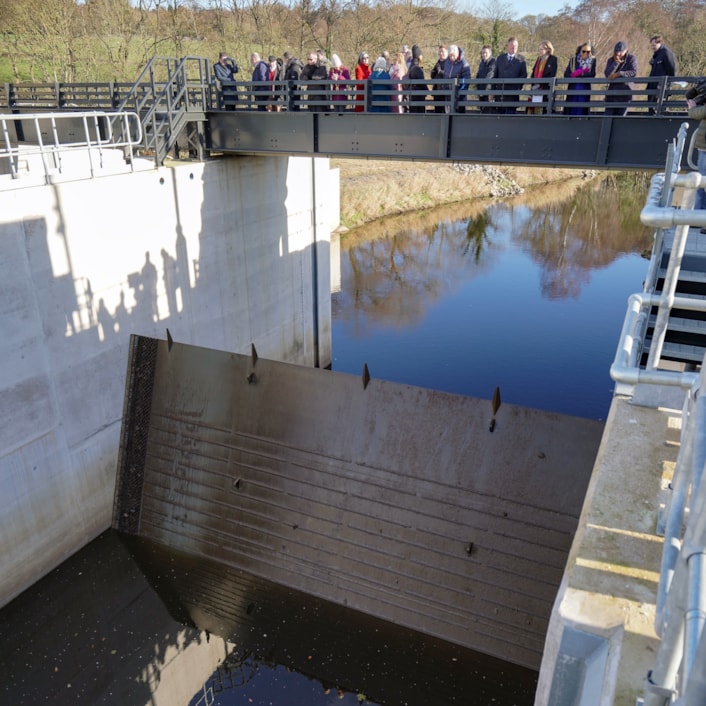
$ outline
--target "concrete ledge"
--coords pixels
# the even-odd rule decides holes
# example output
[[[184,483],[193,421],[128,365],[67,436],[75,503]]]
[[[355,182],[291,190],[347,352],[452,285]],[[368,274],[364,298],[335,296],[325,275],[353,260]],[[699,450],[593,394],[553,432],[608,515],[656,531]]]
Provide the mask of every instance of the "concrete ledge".
[[[578,530],[568,558],[564,576],[551,616],[540,673],[535,706],[633,706],[643,693],[644,678],[653,664],[659,641],[654,629],[655,606],[663,541],[656,531],[663,489],[668,484],[677,454],[683,397],[677,398],[669,391],[653,390],[652,400],[668,400],[674,407],[642,406],[650,395],[640,394],[640,405],[631,398],[620,396],[614,398],[584,504]]]

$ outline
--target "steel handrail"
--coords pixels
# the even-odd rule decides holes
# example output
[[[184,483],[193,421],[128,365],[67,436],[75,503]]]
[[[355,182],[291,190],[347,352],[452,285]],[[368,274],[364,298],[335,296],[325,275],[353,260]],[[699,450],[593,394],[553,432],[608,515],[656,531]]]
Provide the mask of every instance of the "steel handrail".
[[[41,156],[45,179],[48,184],[54,171],[62,173],[62,152],[69,150],[87,152],[90,175],[95,177],[94,153],[97,152],[102,164],[104,148],[121,148],[127,151],[127,161],[133,170],[133,151],[142,141],[142,130],[138,114],[131,111],[123,111],[119,113],[100,111],[71,111],[73,112],[12,114],[0,114],[0,126],[4,144],[0,152],[0,159],[8,159],[10,172],[13,179],[19,178],[19,157],[36,154]],[[83,140],[61,140],[58,124],[62,121],[71,120],[80,119],[83,127]],[[11,123],[14,129],[23,123],[29,123],[34,129],[37,144],[23,142],[11,139],[9,126]],[[122,125],[121,138],[116,137],[112,128],[112,123],[115,119]],[[42,126],[48,122],[49,141],[42,134]],[[50,166],[49,157],[54,162]]]
[[[641,214],[642,222],[657,228],[652,264],[660,257],[662,229],[675,226],[675,241],[671,251],[662,294],[654,294],[647,291],[630,295],[626,315],[610,376],[618,383],[629,384],[676,385],[687,391],[682,417],[681,443],[672,477],[670,502],[666,514],[663,549],[656,600],[655,632],[662,638],[653,668],[646,676],[644,706],[664,706],[677,700],[686,706],[706,703],[706,666],[701,658],[706,652],[706,484],[701,482],[706,462],[706,386],[706,356],[702,361],[699,373],[688,371],[682,372],[657,369],[669,314],[674,308],[706,313],[706,301],[675,294],[689,226],[706,226],[706,211],[693,209],[695,190],[706,185],[706,179],[697,173],[678,174],[678,169],[686,140],[686,125],[682,125],[676,143],[669,152],[665,173],[653,177],[646,205]],[[639,364],[650,311],[655,305],[659,309],[650,352],[644,370]],[[684,189],[680,206],[670,206],[675,187]]]

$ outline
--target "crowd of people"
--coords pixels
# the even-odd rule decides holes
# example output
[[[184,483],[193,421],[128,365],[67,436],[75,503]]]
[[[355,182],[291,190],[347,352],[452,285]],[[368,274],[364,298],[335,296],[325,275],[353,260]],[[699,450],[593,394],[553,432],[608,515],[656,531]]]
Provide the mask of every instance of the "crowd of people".
[[[278,102],[272,98],[276,82],[297,82],[298,90],[303,93],[302,82],[306,82],[307,106],[310,111],[343,111],[350,97],[347,82],[355,81],[354,111],[365,111],[365,82],[371,80],[369,112],[425,112],[427,89],[418,83],[426,79],[422,51],[419,46],[405,46],[398,52],[383,51],[373,62],[368,52],[361,52],[352,73],[336,53],[329,59],[323,50],[308,52],[305,63],[285,51],[281,59],[271,54],[265,62],[256,51],[251,56],[253,90],[259,110],[278,110]],[[438,57],[428,76],[434,82],[430,89],[432,96],[436,93],[440,100],[432,102],[434,112],[448,112],[448,86],[443,81],[453,79],[463,96],[467,88],[475,88],[481,112],[512,114],[518,111],[520,95],[511,89],[519,90],[524,79],[533,86],[524,113],[539,114],[547,112],[546,80],[557,76],[560,66],[551,41],[541,41],[531,70],[516,37],[509,37],[505,51],[494,57],[490,45],[481,47],[478,68],[473,72],[462,48],[455,44],[438,46]],[[615,44],[602,73],[609,82],[605,98],[605,114],[619,116],[627,113],[633,98],[634,83],[630,81],[639,75],[638,61],[623,39]],[[580,43],[566,65],[562,76],[570,79],[564,114],[580,116],[589,114],[590,84],[581,81],[597,77],[597,61],[591,41]],[[706,177],[706,77],[689,89],[686,94],[689,118],[699,121],[694,146],[697,150],[699,172]],[[672,77],[678,75],[678,64],[673,52],[667,47],[661,34],[650,37],[652,53],[648,78]],[[231,90],[231,108],[238,96],[234,83],[240,67],[223,51],[214,65],[214,75],[221,84],[224,96]],[[702,187],[697,193],[695,208],[706,209],[706,192]],[[519,79],[500,92],[494,79]],[[647,93],[647,102],[654,103],[657,99],[656,90]],[[657,89],[658,82],[647,82],[647,89]],[[465,107],[461,102],[456,109],[463,114]],[[291,109],[300,110],[300,104],[295,102]],[[655,108],[650,104],[649,112],[654,114]]]
[[[426,79],[421,47],[404,45],[399,52],[382,51],[374,61],[368,52],[360,52],[355,68],[349,69],[336,53],[329,58],[321,48],[308,53],[305,62],[286,51],[281,58],[271,54],[266,60],[255,51],[250,56],[252,88],[259,110],[279,110],[278,101],[272,99],[276,84],[295,81],[303,97],[302,82],[306,82],[306,106],[313,111],[343,111],[351,101],[355,111],[364,111],[365,81],[371,80],[369,112],[425,112],[426,87],[419,84]],[[438,98],[433,107],[434,112],[448,112],[449,84],[443,84],[443,79],[453,79],[463,97],[472,88],[476,100],[487,105],[480,106],[479,111],[505,114],[518,112],[522,81],[515,81],[504,90],[492,79],[527,79],[532,88],[528,106],[522,109],[527,114],[545,114],[548,95],[546,79],[557,77],[560,67],[551,41],[540,42],[536,59],[531,64],[519,50],[517,37],[509,37],[505,51],[494,57],[490,45],[482,46],[477,69],[473,71],[462,48],[456,44],[438,46],[438,58],[428,76],[434,82],[428,91]],[[629,80],[638,76],[638,61],[624,40],[617,41],[602,73],[609,80],[605,112],[610,115],[623,115],[628,111],[635,85]],[[562,76],[573,79],[568,86],[567,106],[563,110],[568,115],[587,115],[590,85],[577,79],[596,78],[597,62],[591,42],[582,42],[568,62]],[[652,55],[648,77],[677,76],[677,60],[659,33],[650,38]],[[238,64],[223,51],[214,67],[214,74],[226,91],[230,88],[232,100],[226,102],[232,106],[238,94],[229,84],[235,83],[239,69]],[[649,101],[656,102],[657,92],[653,90],[647,95]],[[456,110],[462,113],[467,109],[462,100]],[[354,95],[346,89],[356,80]],[[657,89],[658,83],[647,83],[647,89]],[[300,109],[300,102],[295,102],[291,109]],[[325,86],[317,88],[317,81],[325,81]]]

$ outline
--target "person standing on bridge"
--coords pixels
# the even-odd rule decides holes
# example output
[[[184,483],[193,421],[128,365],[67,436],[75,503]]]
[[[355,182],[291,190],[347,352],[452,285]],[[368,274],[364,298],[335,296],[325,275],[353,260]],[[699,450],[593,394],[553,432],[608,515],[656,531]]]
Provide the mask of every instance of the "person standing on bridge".
[[[391,108],[391,112],[396,113],[400,113],[404,112],[403,107],[403,80],[408,72],[405,56],[403,52],[397,52],[389,70],[390,78],[396,82],[393,87],[397,92],[390,97],[393,104]]]
[[[444,69],[444,74],[445,78],[457,80],[459,92],[456,111],[459,113],[465,113],[465,104],[467,97],[465,93],[468,87],[471,76],[471,71],[469,63],[465,58],[463,50],[453,43],[448,49],[448,55]]]
[[[448,50],[447,46],[442,44],[438,48],[438,60],[430,72],[430,78],[435,81],[445,78],[444,73],[446,66],[446,62],[448,58]],[[433,93],[439,96],[434,98],[435,104],[434,113],[446,113],[446,107],[444,104],[448,90],[447,84],[437,83],[434,87]]]
[[[373,69],[369,79],[370,85],[370,101],[369,112],[391,112],[389,105],[389,92],[391,88],[390,79],[390,75],[387,69],[384,57],[379,57],[375,62]],[[387,100],[387,105],[383,102]]]
[[[239,71],[238,63],[225,52],[220,52],[218,61],[213,66],[215,79],[220,83],[220,94],[223,107],[228,110],[235,110],[234,104],[237,100],[237,88],[234,84],[236,80],[235,76]]]
[[[631,93],[634,88],[634,83],[621,80],[627,78],[634,78],[639,70],[636,56],[628,52],[628,44],[624,41],[618,41],[615,46],[613,55],[607,61],[604,73],[611,83],[608,87],[608,91],[605,99],[605,103],[622,103],[619,107],[606,106],[605,111],[606,115],[621,116],[626,115],[633,97]]]
[[[425,80],[424,70],[422,64],[423,58],[421,48],[417,45],[412,46],[412,64],[406,76],[407,99],[408,105],[408,112],[413,113],[425,113],[425,95],[415,95],[412,93],[420,90],[424,91],[427,87],[423,85],[408,83],[411,81]]]
[[[492,55],[492,47],[489,45],[485,45],[481,48],[480,61],[476,75],[476,79],[491,79],[495,76],[496,60]],[[479,91],[483,91],[492,90],[492,83],[477,83],[475,88]],[[479,96],[480,102],[489,102],[491,98],[488,94]],[[490,107],[481,107],[481,112],[486,113],[490,112]]]
[[[253,94],[260,94],[253,96],[257,104],[257,111],[266,111],[268,98],[268,87],[266,84],[268,81],[269,68],[267,63],[261,59],[259,53],[253,52],[250,57],[253,68],[252,80],[253,84],[252,89]]]
[[[342,112],[345,110],[348,85],[338,82],[350,81],[350,73],[337,54],[333,53],[331,59],[331,67],[329,70],[328,78],[332,83],[332,99],[335,112]]]
[[[371,72],[370,61],[368,52],[361,52],[355,70],[355,79],[360,81],[369,79]],[[355,112],[363,112],[365,109],[365,84],[356,84],[356,101]]]
[[[292,56],[289,52],[285,52],[283,56],[284,64],[284,79],[287,83],[292,99],[290,103],[290,110],[299,112],[300,108],[299,100],[300,92],[294,84],[299,81],[304,67],[302,61],[298,58]]]
[[[552,43],[546,40],[539,43],[538,54],[532,72],[532,79],[544,79],[553,78],[557,75],[558,61],[554,53],[554,49]],[[538,114],[546,113],[546,109],[540,105],[547,101],[547,95],[532,93],[531,100],[533,105],[527,109],[527,113]],[[533,91],[538,91],[549,88],[548,84],[540,83],[533,83],[532,86]]]
[[[498,56],[496,60],[496,66],[495,77],[501,79],[522,79],[527,78],[527,64],[524,56],[518,53],[519,42],[515,37],[510,37],[507,42],[507,52]],[[504,90],[502,96],[496,96],[496,103],[519,103],[519,95],[515,94],[505,95],[503,84],[497,84],[496,87]],[[515,114],[517,111],[517,105],[509,106],[497,106],[497,112],[503,114]]]
[[[302,72],[301,79],[310,83],[312,87],[307,87],[308,94],[309,110],[313,112],[326,112],[331,107],[325,104],[327,93],[327,87],[325,84],[328,78],[328,70],[323,62],[315,52],[309,52],[307,56],[307,63]]]
[[[673,77],[677,75],[678,71],[678,66],[677,61],[672,51],[664,45],[662,34],[655,34],[650,39],[650,44],[653,51],[653,55],[649,62],[651,66],[649,77]],[[657,103],[659,97],[656,93],[652,95],[648,95],[647,100],[651,103]],[[647,85],[648,90],[656,91],[659,87],[659,83],[651,83]],[[656,108],[651,106],[648,111],[652,115],[656,114]]]
[[[564,78],[581,79],[595,78],[596,73],[596,60],[593,55],[590,41],[578,46],[575,56],[570,59],[564,72]],[[563,108],[566,115],[586,116],[591,110],[587,107],[579,107],[579,104],[590,102],[590,96],[576,93],[590,90],[590,83],[576,83],[568,85],[567,101],[570,105]]]

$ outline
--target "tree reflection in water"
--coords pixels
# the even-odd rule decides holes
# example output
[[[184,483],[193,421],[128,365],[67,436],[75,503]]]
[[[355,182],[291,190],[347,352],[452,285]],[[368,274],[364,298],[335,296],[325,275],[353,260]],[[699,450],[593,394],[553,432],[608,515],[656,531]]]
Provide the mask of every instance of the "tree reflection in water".
[[[647,175],[611,176],[594,180],[582,186],[576,180],[569,189],[552,185],[505,202],[478,202],[405,217],[399,217],[358,229],[341,239],[341,252],[348,264],[355,307],[346,313],[354,315],[354,310],[374,316],[376,321],[387,326],[405,326],[424,316],[430,298],[439,299],[471,278],[487,273],[507,246],[503,243],[502,230],[508,228],[509,243],[527,253],[541,269],[540,284],[542,295],[551,299],[576,298],[589,280],[592,271],[604,267],[626,254],[642,252],[651,242],[651,231],[638,221],[648,185]],[[343,314],[345,310],[337,306],[337,312]]]
[[[605,418],[612,394],[612,383],[608,374],[629,293],[640,290],[647,264],[639,255],[652,244],[652,233],[638,221],[648,186],[647,176],[610,175],[583,183],[579,180],[544,187],[503,202],[471,202],[408,217],[389,219],[353,231],[341,237],[341,290],[333,295],[333,369],[358,374],[366,362],[373,377],[489,399],[495,386],[501,386],[504,399],[515,404],[599,419]]]

